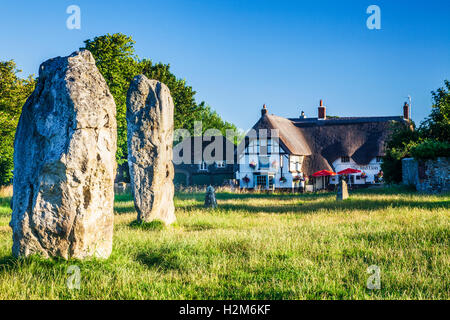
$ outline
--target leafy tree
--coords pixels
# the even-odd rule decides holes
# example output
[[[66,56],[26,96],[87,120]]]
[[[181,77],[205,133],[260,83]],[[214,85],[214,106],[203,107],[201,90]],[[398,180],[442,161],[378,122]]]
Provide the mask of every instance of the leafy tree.
[[[196,92],[191,87],[187,85],[185,80],[177,79],[170,71],[170,65],[165,65],[161,63],[153,64],[151,60],[146,59],[139,61],[139,67],[140,73],[145,75],[148,79],[155,79],[160,81],[167,85],[170,90],[174,103],[175,110],[174,115],[174,128],[183,128],[188,130],[193,134],[194,121],[200,117],[203,107],[203,103],[197,104],[194,97]]]
[[[438,157],[450,157],[450,143],[427,139],[419,144],[411,147],[410,152],[413,157],[418,160],[436,159]]]
[[[21,112],[22,107],[29,95],[33,92],[35,85],[35,81],[31,75],[26,79],[21,79],[16,75],[22,70],[17,70],[14,60],[0,62],[0,150],[0,185],[4,185],[9,183],[12,177],[13,163],[13,148],[15,131]]]
[[[432,91],[432,96],[434,101],[430,115],[422,122],[418,130],[414,130],[414,126],[411,127],[401,126],[395,129],[389,140],[386,144],[386,154],[381,165],[384,175],[385,181],[389,183],[399,183],[402,179],[402,168],[401,161],[403,158],[412,156],[417,159],[432,159],[441,156],[448,156],[449,152],[450,138],[450,82],[445,79],[445,87],[439,88],[436,92]]]
[[[385,146],[386,151],[381,165],[381,169],[383,172],[383,178],[386,183],[400,183],[402,179],[402,165],[401,161],[403,158],[411,156],[410,151],[411,147],[415,146],[420,140],[419,132],[415,130],[414,123],[410,126],[399,123],[395,124],[391,135]]]
[[[120,165],[126,160],[127,154],[127,137],[126,114],[126,97],[128,88],[131,81],[135,75],[139,74],[139,69],[134,49],[134,42],[131,37],[118,33],[112,35],[108,34],[89,40],[84,41],[85,45],[84,49],[88,49],[93,55],[96,61],[96,65],[109,87],[110,91],[114,98],[117,110],[117,128],[118,134],[116,160]]]
[[[203,127],[203,133],[208,129],[218,129],[224,137],[226,135],[226,130],[232,130],[237,131],[235,125],[225,121],[220,117],[216,111],[213,111],[209,105],[205,105],[203,101],[201,104],[202,109],[200,113],[200,117],[196,119],[202,121]]]
[[[420,129],[421,133],[424,138],[432,139],[443,142],[450,142],[450,82],[447,80],[445,80],[445,86],[438,89],[436,92],[432,91],[432,95],[434,102],[432,106],[432,110],[428,118],[426,118],[424,122],[421,123]]]
[[[134,76],[144,74],[150,79],[156,79],[166,84],[170,90],[174,101],[175,110],[174,115],[174,129],[182,128],[188,129],[193,135],[194,121],[203,120],[203,129],[216,128],[224,132],[227,128],[236,129],[235,126],[222,120],[218,114],[214,112],[202,102],[198,104],[195,100],[195,92],[192,87],[187,85],[186,80],[177,78],[170,70],[170,65],[160,63],[154,64],[150,59],[140,59],[136,56],[134,48],[135,43],[131,37],[120,33],[98,36],[91,40],[84,41],[85,45],[82,49],[88,49],[93,55],[96,60],[96,65],[104,77],[109,87],[117,105],[118,145],[118,151],[116,156],[118,163],[126,165],[127,150],[126,107],[126,98],[129,85]]]

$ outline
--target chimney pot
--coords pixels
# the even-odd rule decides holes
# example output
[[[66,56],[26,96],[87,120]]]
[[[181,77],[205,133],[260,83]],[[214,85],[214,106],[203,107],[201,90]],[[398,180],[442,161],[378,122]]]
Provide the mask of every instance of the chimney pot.
[[[404,119],[409,120],[410,118],[410,107],[407,102],[405,102],[403,108],[403,115]]]
[[[266,115],[268,111],[266,105],[267,104],[264,104],[262,109],[261,110],[261,116],[262,116]]]
[[[323,106],[323,102],[321,98],[320,102],[320,106],[318,108],[318,119],[321,120],[325,120],[326,118],[326,108],[327,107]]]

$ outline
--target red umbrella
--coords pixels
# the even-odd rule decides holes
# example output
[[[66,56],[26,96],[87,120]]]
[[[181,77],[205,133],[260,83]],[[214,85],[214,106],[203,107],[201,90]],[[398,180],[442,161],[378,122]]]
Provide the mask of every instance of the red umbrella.
[[[331,171],[326,170],[323,170],[316,172],[313,174],[312,173],[312,177],[319,177],[328,176],[332,176],[336,175],[336,173]]]
[[[346,168],[348,169],[343,170],[337,173],[340,175],[352,174],[362,172],[359,170],[351,168]]]

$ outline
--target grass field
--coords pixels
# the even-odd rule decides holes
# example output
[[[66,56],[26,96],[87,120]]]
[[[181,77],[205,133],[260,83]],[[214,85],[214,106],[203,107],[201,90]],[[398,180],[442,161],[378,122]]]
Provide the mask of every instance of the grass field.
[[[94,260],[80,261],[46,260],[36,257],[18,261],[11,256],[12,234],[8,225],[10,218],[9,197],[0,197],[0,299],[450,299],[450,195],[433,196],[417,195],[402,188],[355,191],[349,200],[337,203],[334,199],[335,195],[326,193],[305,195],[249,194],[221,193],[217,195],[220,208],[214,211],[202,209],[203,193],[180,193],[176,195],[176,213],[178,220],[174,226],[166,228],[156,224],[141,226],[132,224],[136,217],[131,197],[127,195],[116,196],[114,246],[112,256],[106,261]],[[366,268],[375,264],[381,269],[381,290],[370,290],[365,286],[369,275]],[[80,289],[68,290],[66,283],[68,277],[67,270],[70,265],[77,265],[81,271]]]

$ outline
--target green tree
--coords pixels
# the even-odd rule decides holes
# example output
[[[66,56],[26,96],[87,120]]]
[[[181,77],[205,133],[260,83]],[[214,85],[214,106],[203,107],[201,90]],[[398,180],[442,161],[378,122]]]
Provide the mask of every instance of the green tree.
[[[410,127],[406,126],[400,126],[395,129],[386,144],[386,153],[381,166],[384,174],[384,180],[389,183],[400,183],[402,179],[402,167],[401,160],[406,157],[414,157],[417,159],[432,159],[441,156],[448,156],[449,152],[450,134],[450,82],[445,79],[445,86],[431,92],[434,102],[430,114],[420,125],[418,130],[414,130],[414,126]]]
[[[13,163],[13,149],[15,132],[21,112],[22,107],[29,95],[33,92],[35,85],[35,81],[31,75],[26,79],[22,79],[16,75],[22,70],[17,70],[14,60],[0,62],[0,150],[0,185],[9,184],[12,177]]]
[[[85,47],[81,48],[89,50],[93,55],[96,61],[96,65],[109,87],[110,91],[114,98],[116,104],[117,114],[117,130],[118,134],[116,160],[120,164],[126,161],[127,153],[127,137],[126,114],[126,97],[128,88],[131,81],[135,75],[139,74],[139,69],[134,49],[134,42],[132,38],[120,33],[111,35],[107,34],[93,39],[84,41]]]
[[[435,159],[439,157],[450,157],[450,143],[434,140],[427,139],[422,142],[412,147],[410,151],[411,154],[415,159],[420,160]]]
[[[118,143],[117,162],[125,165],[127,153],[126,102],[127,91],[130,83],[134,76],[144,74],[150,79],[156,79],[167,85],[171,92],[174,102],[174,129],[182,128],[188,129],[193,135],[194,121],[203,120],[203,129],[216,128],[223,132],[227,129],[235,129],[235,126],[222,120],[218,114],[214,112],[202,102],[198,104],[194,97],[196,93],[191,86],[187,86],[186,80],[177,78],[170,70],[170,65],[159,63],[155,64],[149,59],[140,59],[136,56],[134,48],[135,43],[131,37],[120,33],[98,36],[91,40],[84,41],[85,45],[82,49],[88,49],[93,55],[96,60],[96,64],[106,81],[116,102],[117,109]]]
[[[436,91],[432,91],[432,96],[434,101],[430,115],[421,123],[420,128],[421,134],[423,138],[431,139],[436,140],[442,142],[450,142],[450,82],[447,80],[445,80],[445,85]]]
[[[402,179],[402,165],[401,161],[403,158],[411,156],[410,152],[411,148],[417,144],[420,140],[420,134],[416,129],[413,122],[410,126],[399,123],[395,123],[390,139],[386,143],[385,147],[386,151],[381,165],[381,169],[383,172],[383,178],[386,183],[400,183]]]
[[[145,75],[148,79],[155,79],[160,81],[167,85],[170,90],[174,103],[175,110],[174,115],[174,128],[183,128],[188,130],[193,133],[194,120],[199,119],[202,111],[202,104],[197,104],[194,97],[195,92],[192,87],[187,85],[185,80],[175,78],[177,77],[170,72],[170,65],[166,65],[161,63],[153,64],[151,60],[147,59],[144,59],[139,62],[139,67],[140,73]]]

